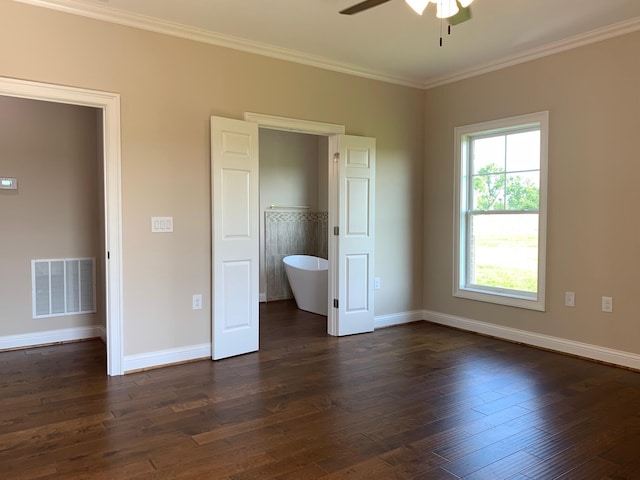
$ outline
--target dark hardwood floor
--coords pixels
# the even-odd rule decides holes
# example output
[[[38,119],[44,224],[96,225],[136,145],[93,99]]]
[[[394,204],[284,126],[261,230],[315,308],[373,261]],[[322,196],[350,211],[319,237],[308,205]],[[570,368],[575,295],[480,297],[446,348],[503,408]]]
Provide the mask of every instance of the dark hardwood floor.
[[[261,352],[216,362],[203,361],[110,378],[105,376],[105,349],[100,340],[0,353],[0,479],[230,479],[234,480],[379,479],[640,479],[640,373],[634,372],[441,327],[424,322],[378,330],[371,334],[340,338],[326,336],[325,318],[296,310],[290,301],[261,306]]]

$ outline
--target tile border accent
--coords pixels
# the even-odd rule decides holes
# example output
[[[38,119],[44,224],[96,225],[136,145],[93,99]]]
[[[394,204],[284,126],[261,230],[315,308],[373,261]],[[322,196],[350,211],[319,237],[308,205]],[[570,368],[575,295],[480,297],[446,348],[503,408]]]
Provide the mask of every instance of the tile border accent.
[[[265,221],[269,223],[278,222],[292,222],[307,221],[311,222],[320,221],[328,221],[328,212],[302,212],[280,211],[265,211]]]

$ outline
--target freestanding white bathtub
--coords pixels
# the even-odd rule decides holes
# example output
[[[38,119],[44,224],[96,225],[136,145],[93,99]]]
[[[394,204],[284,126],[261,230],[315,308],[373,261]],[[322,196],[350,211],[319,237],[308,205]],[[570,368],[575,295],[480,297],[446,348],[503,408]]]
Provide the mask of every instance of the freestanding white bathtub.
[[[328,260],[312,256],[304,255],[292,255],[283,258],[286,274],[294,296],[297,305],[299,309],[320,315],[327,316],[328,302]]]

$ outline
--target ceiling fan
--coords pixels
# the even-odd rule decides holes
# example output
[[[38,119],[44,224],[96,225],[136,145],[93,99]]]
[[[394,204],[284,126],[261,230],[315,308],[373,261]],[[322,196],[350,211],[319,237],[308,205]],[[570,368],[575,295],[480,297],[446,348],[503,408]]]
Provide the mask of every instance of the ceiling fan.
[[[468,20],[471,18],[470,5],[474,0],[405,0],[410,7],[421,16],[429,3],[435,3],[437,8],[436,17],[443,19],[447,19],[451,25],[456,25]],[[365,0],[339,12],[340,14],[351,15],[364,11],[390,1],[391,0]]]

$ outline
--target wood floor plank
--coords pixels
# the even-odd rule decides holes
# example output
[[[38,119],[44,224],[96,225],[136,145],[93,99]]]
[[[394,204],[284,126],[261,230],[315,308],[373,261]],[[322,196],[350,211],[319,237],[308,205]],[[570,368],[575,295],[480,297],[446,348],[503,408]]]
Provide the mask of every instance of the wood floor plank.
[[[370,334],[338,338],[326,336],[326,318],[297,310],[291,301],[261,304],[261,351],[216,362],[207,360],[106,378],[106,347],[98,340],[0,353],[0,479],[243,480],[395,479],[404,480],[600,478],[615,480],[640,478],[640,373],[421,322],[383,329]]]
[[[46,424],[39,426],[4,434],[0,434],[0,450],[3,456],[7,454],[20,454],[21,451],[33,449],[49,449],[56,445],[64,442],[68,437],[75,437],[73,441],[76,441],[78,435],[86,436],[87,434],[97,430],[98,434],[104,431],[103,421],[113,418],[110,413],[102,413],[86,417],[82,417],[75,419],[68,419],[64,421]]]
[[[593,457],[572,469],[563,475],[557,477],[557,480],[588,480],[605,478],[614,473],[619,469],[618,465],[597,457]]]
[[[362,461],[358,462],[342,469],[333,472],[320,478],[323,480],[335,480],[348,478],[350,480],[367,480],[377,478],[393,478],[393,469],[381,459],[376,457],[375,457]]]
[[[393,478],[402,479],[412,479],[417,476],[429,472],[450,462],[431,451],[419,451],[410,446],[405,446],[385,453],[379,456],[392,467]]]
[[[539,463],[540,459],[529,454],[522,450],[519,450],[514,453],[489,464],[482,468],[464,477],[467,480],[505,479],[509,479],[530,467]]]
[[[465,477],[479,470],[484,469],[495,462],[502,461],[506,458],[522,450],[532,443],[536,443],[550,435],[535,428],[529,428],[479,449],[472,452],[459,458],[453,459],[448,459],[452,462],[445,466],[446,470],[460,477]]]

